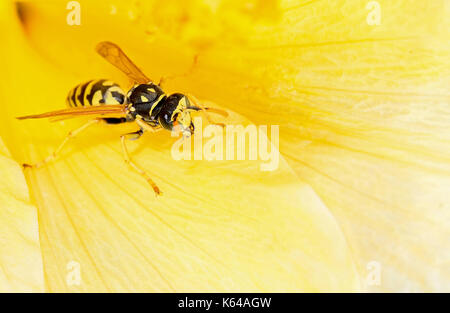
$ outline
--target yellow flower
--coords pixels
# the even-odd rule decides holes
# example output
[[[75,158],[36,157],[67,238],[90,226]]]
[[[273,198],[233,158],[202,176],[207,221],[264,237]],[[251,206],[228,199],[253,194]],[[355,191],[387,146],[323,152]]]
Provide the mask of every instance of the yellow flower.
[[[3,79],[0,88],[3,103],[0,127],[2,142],[1,216],[1,290],[36,291],[410,291],[450,291],[448,194],[449,188],[449,65],[448,6],[444,0],[431,3],[412,1],[192,1],[80,1],[80,25],[69,25],[74,6],[67,9],[67,1],[20,4],[20,23],[13,4],[5,1],[0,7],[3,48],[0,55]],[[134,159],[150,172],[165,194],[157,199],[145,182],[123,162],[118,136],[134,129],[133,125],[92,127],[69,144],[57,161],[41,169],[25,170],[26,185],[18,163],[35,162],[50,154],[67,132],[81,124],[79,119],[50,124],[44,120],[18,121],[14,117],[63,108],[66,92],[77,83],[94,78],[110,78],[127,87],[128,79],[93,52],[97,42],[104,40],[116,41],[155,82],[162,76],[184,74],[197,54],[199,62],[191,73],[168,81],[164,88],[169,92],[183,92],[225,108],[232,113],[226,123],[280,125],[280,151],[283,157],[277,170],[263,173],[255,161],[175,161],[169,152],[175,139],[168,133],[148,134],[129,145]]]

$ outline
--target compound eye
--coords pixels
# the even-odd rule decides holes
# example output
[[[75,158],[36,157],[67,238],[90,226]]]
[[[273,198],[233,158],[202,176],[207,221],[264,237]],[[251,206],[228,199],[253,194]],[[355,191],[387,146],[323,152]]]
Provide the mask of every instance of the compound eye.
[[[165,114],[161,114],[159,118],[159,122],[162,127],[167,130],[172,130],[173,126],[173,122],[171,119],[171,115],[170,115],[166,113]]]

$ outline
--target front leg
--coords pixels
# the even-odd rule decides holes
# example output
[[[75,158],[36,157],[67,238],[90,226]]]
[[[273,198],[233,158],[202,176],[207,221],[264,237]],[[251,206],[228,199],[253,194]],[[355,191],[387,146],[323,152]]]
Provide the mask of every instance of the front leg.
[[[217,123],[212,120],[209,115],[207,111],[209,110],[213,112],[221,114],[227,116],[228,114],[227,112],[219,109],[208,108],[204,107],[202,103],[195,97],[191,94],[187,94],[189,101],[193,103],[195,107],[199,108],[206,118],[209,124],[220,126],[220,127],[225,128],[225,124],[223,123]]]
[[[159,188],[146,171],[145,171],[132,161],[127,148],[125,140],[127,135],[122,135],[121,138],[122,149],[125,163],[129,165],[134,169],[142,176],[146,179],[146,180],[151,186],[157,196],[162,194],[162,193]]]
[[[135,120],[135,121],[141,129],[143,131],[148,131],[153,133],[161,130],[162,129],[160,125],[156,126],[152,126],[150,125],[146,122],[138,115]]]

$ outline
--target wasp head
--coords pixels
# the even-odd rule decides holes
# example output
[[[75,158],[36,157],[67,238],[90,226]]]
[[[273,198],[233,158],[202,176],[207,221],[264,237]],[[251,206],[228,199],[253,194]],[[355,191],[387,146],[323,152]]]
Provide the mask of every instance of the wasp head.
[[[158,115],[158,120],[160,125],[164,128],[171,131],[177,127],[182,132],[183,136],[189,137],[190,135],[194,133],[194,125],[191,118],[190,111],[194,108],[190,106],[188,98],[184,95],[179,93],[175,93],[167,97],[164,102]]]

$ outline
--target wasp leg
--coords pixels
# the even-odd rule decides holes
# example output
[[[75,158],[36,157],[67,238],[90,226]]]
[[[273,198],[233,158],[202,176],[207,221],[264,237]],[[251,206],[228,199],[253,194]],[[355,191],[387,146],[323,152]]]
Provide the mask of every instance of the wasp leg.
[[[90,126],[98,123],[102,120],[100,119],[93,119],[84,124],[80,127],[74,130],[69,132],[61,144],[57,147],[53,153],[48,156],[43,160],[34,164],[27,164],[25,163],[21,165],[25,168],[39,168],[52,161],[56,159],[60,152],[63,148],[69,141],[69,140],[73,138],[79,134]]]
[[[122,136],[126,136],[128,140],[136,140],[140,138],[143,134],[144,133],[142,129],[140,129],[137,131],[128,133]]]
[[[169,76],[165,76],[161,77],[159,82],[158,85],[159,86],[162,88],[162,84],[169,80],[175,79],[176,78],[189,76],[193,71],[197,65],[199,56],[200,55],[196,54],[190,67],[186,72],[182,74]]]
[[[162,128],[160,125],[154,126],[149,125],[149,124],[142,119],[142,117],[138,116],[137,116],[135,120],[135,121],[140,127],[142,131],[148,131],[154,133],[159,131],[163,129]]]
[[[200,108],[205,117],[210,124],[221,126],[223,129],[225,126],[225,124],[221,123],[217,123],[215,122],[211,119],[207,110],[201,103],[197,98],[190,94],[186,94],[189,99],[189,101],[193,103],[196,107]],[[219,111],[221,111],[220,109]]]
[[[146,172],[133,162],[129,154],[126,144],[125,140],[127,135],[122,135],[121,138],[122,149],[124,157],[124,161],[134,169],[142,176],[146,179],[146,181],[150,184],[156,195],[161,195],[161,192],[162,193],[158,187],[148,174]]]

